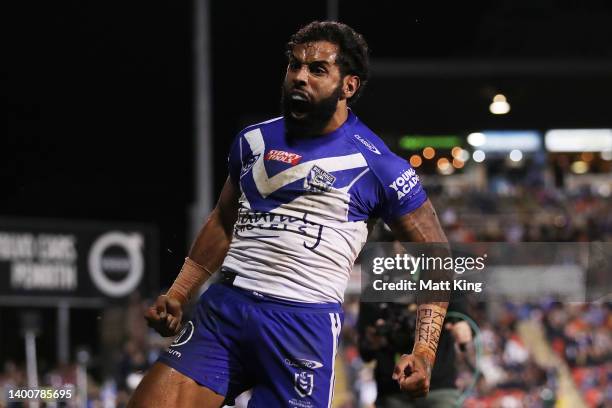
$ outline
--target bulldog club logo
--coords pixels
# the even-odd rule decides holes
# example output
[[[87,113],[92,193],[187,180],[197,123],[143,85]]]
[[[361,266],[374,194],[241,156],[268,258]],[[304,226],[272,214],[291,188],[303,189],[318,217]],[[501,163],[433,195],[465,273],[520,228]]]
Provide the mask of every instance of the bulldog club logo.
[[[316,165],[314,165],[311,169],[308,174],[304,179],[304,188],[309,191],[314,192],[328,192],[331,188],[336,180],[336,177]]]

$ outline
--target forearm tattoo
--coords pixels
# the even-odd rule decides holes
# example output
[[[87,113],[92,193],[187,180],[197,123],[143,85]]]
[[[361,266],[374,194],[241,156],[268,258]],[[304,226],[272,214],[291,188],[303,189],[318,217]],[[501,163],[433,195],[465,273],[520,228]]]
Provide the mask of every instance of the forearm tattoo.
[[[416,331],[414,351],[415,354],[421,354],[427,356],[431,363],[434,362],[440,336],[443,329],[443,324],[446,313],[446,308],[436,305],[426,304],[419,306],[417,313]]]

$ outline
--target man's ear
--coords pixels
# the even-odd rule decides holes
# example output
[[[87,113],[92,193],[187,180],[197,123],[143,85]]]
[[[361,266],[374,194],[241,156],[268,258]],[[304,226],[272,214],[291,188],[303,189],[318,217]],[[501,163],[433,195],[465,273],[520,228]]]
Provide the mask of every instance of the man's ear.
[[[344,97],[347,99],[351,98],[357,91],[359,88],[360,84],[360,80],[358,76],[354,75],[347,75],[344,79],[343,89]]]

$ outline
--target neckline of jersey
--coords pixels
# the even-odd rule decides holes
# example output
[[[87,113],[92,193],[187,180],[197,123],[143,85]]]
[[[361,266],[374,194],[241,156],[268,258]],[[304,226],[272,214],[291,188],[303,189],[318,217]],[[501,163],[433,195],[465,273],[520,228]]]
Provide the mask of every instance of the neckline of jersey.
[[[318,135],[318,136],[300,139],[295,139],[294,143],[301,145],[305,144],[326,142],[334,140],[344,135],[347,129],[352,126],[356,123],[358,119],[356,115],[354,114],[350,108],[348,108],[348,113],[346,121],[343,124],[333,131],[326,134]]]

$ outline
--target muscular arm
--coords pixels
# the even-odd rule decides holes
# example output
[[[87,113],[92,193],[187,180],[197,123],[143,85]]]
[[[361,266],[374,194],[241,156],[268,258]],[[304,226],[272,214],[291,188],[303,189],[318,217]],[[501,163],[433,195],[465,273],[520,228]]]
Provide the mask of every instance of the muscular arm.
[[[232,238],[233,226],[237,217],[238,207],[238,190],[228,178],[224,186],[219,199],[209,217],[199,232],[194,242],[182,268],[167,294],[159,296],[156,301],[146,312],[145,316],[150,326],[164,336],[176,335],[180,327],[182,316],[182,307],[199,289],[202,285],[221,265],[227,253]]]
[[[239,192],[228,177],[221,193],[218,202],[206,222],[201,229],[193,243],[189,253],[190,258],[210,271],[216,271],[221,265],[229,248],[232,237],[233,227],[237,217]]]
[[[237,217],[238,205],[238,192],[236,188],[228,177],[222,190],[218,202],[198,234],[190,250],[182,269],[168,292],[168,296],[178,300],[181,304],[185,304],[193,294],[197,292],[201,286],[221,265],[227,253],[232,237],[233,226]]]
[[[400,383],[401,388],[410,391],[416,390],[413,396],[426,395],[429,385],[431,370],[435,360],[436,352],[448,305],[448,299],[438,293],[437,296],[419,296],[419,302],[417,313],[415,343],[412,355],[402,359],[396,368],[394,376]],[[435,248],[435,252],[444,252],[437,255],[443,256],[448,255],[447,239],[441,227],[434,208],[428,199],[421,207],[391,223],[390,227],[397,239],[403,242],[441,243],[440,248]],[[433,274],[427,277],[437,282],[445,277],[442,271],[429,271]],[[425,378],[409,375],[413,373],[417,373],[418,369],[424,370]],[[418,389],[425,389],[424,393]]]
[[[397,239],[402,242],[424,242],[447,243],[448,241],[441,227],[435,209],[428,198],[418,209],[401,217],[389,225]]]

